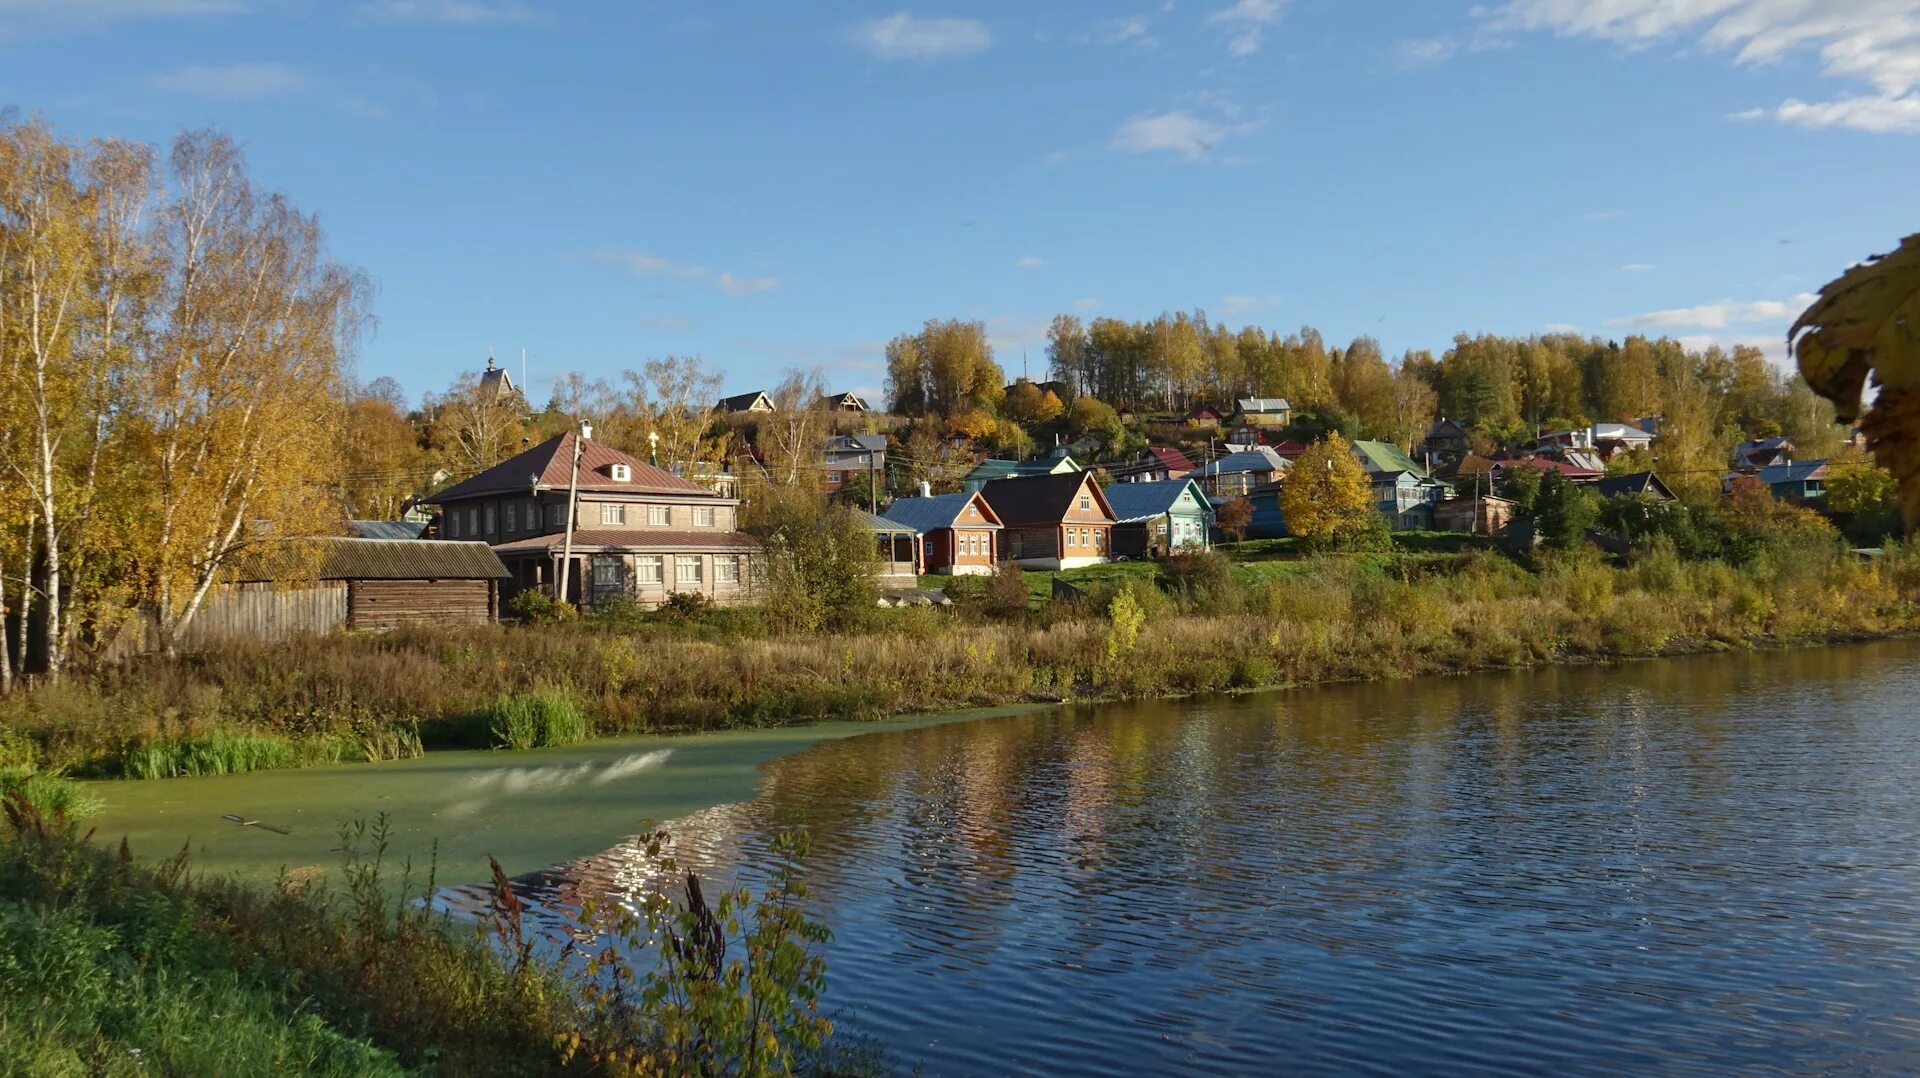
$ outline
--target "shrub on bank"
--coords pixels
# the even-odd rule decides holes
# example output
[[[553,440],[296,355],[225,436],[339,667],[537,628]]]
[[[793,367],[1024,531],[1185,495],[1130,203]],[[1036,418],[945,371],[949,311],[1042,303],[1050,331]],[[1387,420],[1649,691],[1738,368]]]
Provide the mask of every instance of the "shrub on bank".
[[[485,713],[491,747],[506,749],[526,749],[564,746],[585,741],[589,735],[587,721],[579,706],[568,695],[551,689],[501,696],[491,703]]]

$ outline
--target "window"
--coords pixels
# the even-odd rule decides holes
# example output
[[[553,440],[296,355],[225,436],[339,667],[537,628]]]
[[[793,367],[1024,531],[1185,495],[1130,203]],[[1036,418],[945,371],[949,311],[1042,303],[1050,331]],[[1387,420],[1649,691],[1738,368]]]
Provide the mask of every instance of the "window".
[[[593,583],[597,588],[617,587],[622,584],[622,565],[618,556],[602,555],[594,558],[592,563]]]
[[[693,522],[695,527],[713,527],[715,522],[715,513],[712,507],[699,506],[693,509]]]
[[[623,463],[616,463],[611,466],[611,478],[618,482],[630,482],[632,476],[631,467]]]
[[[485,506],[485,533],[491,534],[495,531],[496,523],[496,519],[495,506],[490,503]]]
[[[668,526],[671,522],[671,508],[667,506],[648,506],[648,523],[652,526]]]
[[[1105,554],[1107,534],[1104,530],[1094,529],[1094,544],[1097,553]]]
[[[466,533],[470,535],[475,534],[479,532],[479,510],[476,506],[468,509],[466,524]]]
[[[740,579],[740,560],[738,556],[718,556],[715,561],[715,581],[719,584],[737,584]]]
[[[613,504],[602,504],[601,509],[601,524],[606,525],[616,525],[625,526],[625,506]]]
[[[662,582],[663,557],[659,555],[644,555],[636,558],[636,578],[639,583],[645,585],[649,584],[657,585]]]
[[[702,558],[698,556],[675,556],[676,582],[680,584],[699,584],[702,580]]]
[[[449,512],[445,514],[444,527],[446,537],[450,539],[458,536],[458,516],[457,512]]]
[[[517,518],[518,502],[507,502],[504,509],[505,532],[510,533],[517,531]]]
[[[1079,498],[1079,508],[1083,511],[1091,511],[1092,507],[1091,495],[1083,493]]]
[[[553,527],[562,527],[565,522],[565,505],[556,502],[548,507],[548,526]]]

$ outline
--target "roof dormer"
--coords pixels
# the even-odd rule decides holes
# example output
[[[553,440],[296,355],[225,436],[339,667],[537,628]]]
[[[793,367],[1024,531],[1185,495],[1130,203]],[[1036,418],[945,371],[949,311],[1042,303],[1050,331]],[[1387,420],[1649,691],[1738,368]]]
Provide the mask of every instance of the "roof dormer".
[[[611,478],[617,482],[632,482],[632,472],[630,464],[616,462],[609,466]]]

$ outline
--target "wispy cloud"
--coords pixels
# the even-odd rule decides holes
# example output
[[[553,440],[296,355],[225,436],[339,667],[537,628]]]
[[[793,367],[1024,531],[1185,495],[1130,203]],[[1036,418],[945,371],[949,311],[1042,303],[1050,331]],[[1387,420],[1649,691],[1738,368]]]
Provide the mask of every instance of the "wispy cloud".
[[[1685,328],[1715,330],[1732,326],[1787,320],[1818,298],[1811,294],[1801,294],[1786,300],[1768,300],[1740,302],[1729,299],[1697,306],[1655,311],[1610,321],[1610,325],[1640,328]]]
[[[692,329],[695,324],[694,320],[686,316],[674,314],[663,314],[651,316],[641,319],[641,324],[647,327],[667,331],[678,332]]]
[[[1458,53],[1459,43],[1452,37],[1443,36],[1423,39],[1404,39],[1398,42],[1394,50],[1395,59],[1401,66],[1409,68],[1423,68],[1437,66],[1453,58]]]
[[[1617,219],[1624,215],[1624,211],[1617,209],[1608,209],[1610,210],[1591,211],[1583,215],[1587,221],[1602,222]]]
[[[1076,35],[1073,40],[1081,44],[1118,45],[1126,44],[1150,46],[1157,43],[1150,33],[1151,21],[1147,16],[1135,15],[1107,19]]]
[[[991,45],[992,37],[986,25],[978,20],[965,18],[920,18],[902,11],[889,16],[857,24],[851,31],[853,41],[874,56],[887,60],[926,60],[964,57],[983,51]]]
[[[1034,255],[1026,255],[1016,260],[1015,266],[1019,268],[1036,268],[1045,264],[1045,259]]]
[[[735,294],[749,294],[769,291],[779,287],[780,282],[777,277],[769,276],[738,277],[728,272],[722,272],[716,280],[716,284],[725,291]]]
[[[602,250],[575,256],[583,259],[615,266],[635,276],[644,277],[672,277],[709,282],[724,291],[734,294],[748,294],[769,291],[781,286],[779,279],[772,276],[741,277],[729,272],[714,274],[706,267],[677,261],[651,253],[637,250]]]
[[[1811,103],[1792,98],[1774,109],[1751,109],[1733,114],[1732,119],[1750,121],[1770,118],[1782,123],[1809,128],[1837,127],[1878,134],[1895,133],[1920,133],[1920,95],[1910,94],[1896,97],[1880,96],[1847,96],[1829,101]]]
[[[1097,298],[1084,298],[1076,299],[1073,304],[1075,311],[1082,313],[1088,313],[1096,309],[1100,306],[1100,302]]]
[[[124,20],[214,16],[242,14],[251,8],[248,0],[0,0],[0,30],[75,28],[93,29]]]
[[[1739,119],[1769,118],[1802,127],[1840,127],[1877,133],[1920,133],[1920,13],[1913,0],[1539,0],[1508,0],[1475,10],[1494,31],[1547,31],[1563,36],[1592,37],[1636,49],[1672,39],[1693,39],[1711,53],[1731,54],[1734,63],[1749,66],[1771,65],[1801,51],[1816,50],[1826,78],[1867,83],[1875,93],[1810,103],[1793,98],[1772,109],[1752,109],[1734,114]]]
[[[1642,263],[1632,263],[1621,266],[1622,271],[1627,272],[1648,272],[1653,271],[1656,267],[1650,264]]]
[[[382,23],[419,23],[474,27],[479,26],[523,24],[545,21],[546,14],[523,0],[368,0],[352,7],[352,16],[359,21]]]
[[[1231,6],[1213,12],[1206,19],[1207,25],[1221,28],[1229,34],[1227,49],[1229,55],[1239,58],[1250,56],[1258,52],[1263,43],[1265,30],[1279,22],[1285,0],[1237,0]]]
[[[1227,295],[1221,300],[1216,309],[1219,313],[1231,316],[1248,313],[1272,302],[1274,297],[1255,295]]]
[[[1197,116],[1184,110],[1173,110],[1163,113],[1138,115],[1123,122],[1112,137],[1111,144],[1115,149],[1135,154],[1172,153],[1191,161],[1203,160],[1228,136],[1228,129],[1223,125]]]
[[[164,92],[187,96],[236,101],[253,101],[287,96],[312,87],[311,79],[298,69],[282,63],[238,63],[229,65],[187,66],[159,75],[150,81],[153,87]]]
[[[1547,333],[1556,334],[1576,334],[1580,332],[1579,327],[1572,324],[1555,322],[1547,324],[1544,328]]]

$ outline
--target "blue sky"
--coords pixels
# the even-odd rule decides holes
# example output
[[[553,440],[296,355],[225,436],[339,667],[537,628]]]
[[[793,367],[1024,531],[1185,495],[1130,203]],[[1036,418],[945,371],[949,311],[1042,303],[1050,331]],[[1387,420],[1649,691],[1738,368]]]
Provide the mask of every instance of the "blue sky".
[[[761,388],[790,366],[822,366],[833,387],[880,388],[883,341],[934,316],[986,320],[1008,372],[1044,369],[1044,326],[1056,312],[1137,319],[1196,306],[1229,325],[1318,326],[1335,343],[1368,333],[1390,350],[1444,347],[1456,331],[1522,334],[1557,328],[1778,344],[1808,290],[1920,225],[1920,0],[1147,0],[1141,3],[570,2],[554,0],[0,0],[0,100],[77,137],[111,134],[162,142],[184,127],[217,126],[246,145],[256,179],[320,215],[338,259],[366,268],[379,288],[360,376],[394,375],[416,396],[496,353],[514,364],[527,348],[535,398],[565,369],[604,376],[658,354],[699,354],[726,373],[729,392]]]

